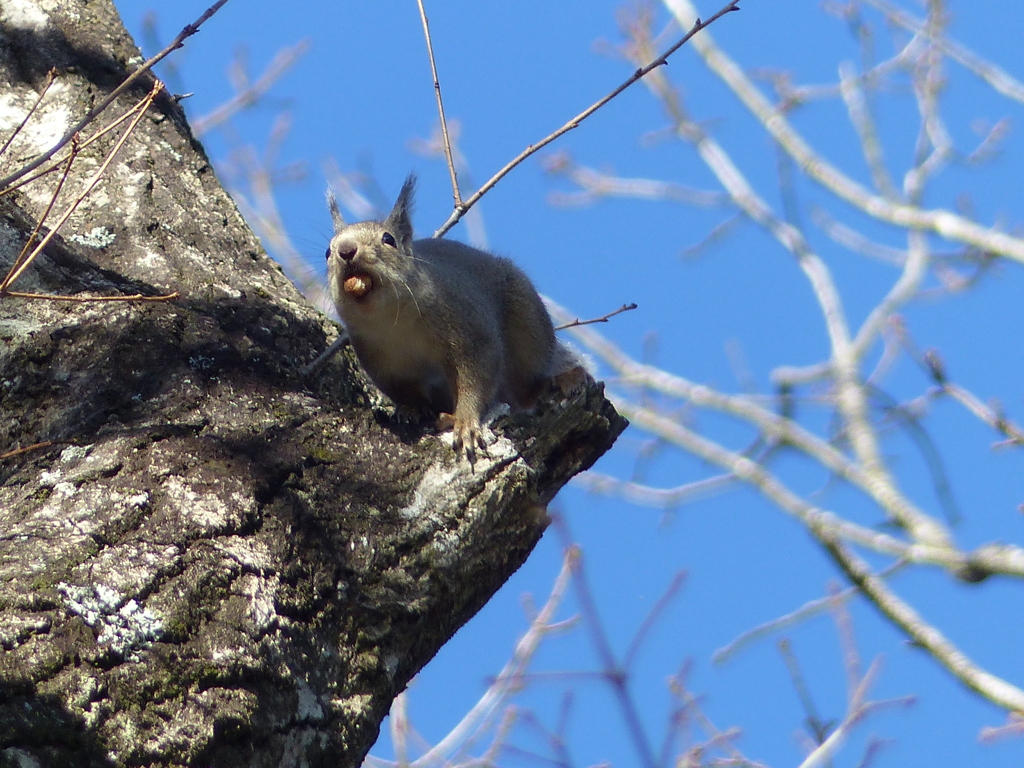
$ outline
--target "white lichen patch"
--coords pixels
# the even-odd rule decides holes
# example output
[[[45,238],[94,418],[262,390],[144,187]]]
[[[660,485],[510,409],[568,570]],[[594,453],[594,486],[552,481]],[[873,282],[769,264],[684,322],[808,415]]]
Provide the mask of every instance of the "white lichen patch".
[[[54,493],[58,494],[66,498],[71,498],[77,492],[77,488],[73,483],[62,481],[54,484],[53,489]]]
[[[37,479],[38,485],[43,488],[52,488],[59,482],[62,476],[60,470],[56,470],[52,471],[48,470],[42,470]]]
[[[68,611],[81,617],[87,625],[99,630],[98,643],[106,646],[122,656],[129,657],[160,637],[164,631],[161,619],[148,609],[140,605],[133,599],[124,599],[120,592],[102,584],[87,586],[68,584],[63,581],[56,586],[64,598],[64,605]]]
[[[72,21],[76,21],[81,17],[73,6],[61,0],[35,0],[36,4],[45,12],[52,14],[59,10],[66,14],[68,19]]]
[[[71,235],[69,239],[83,246],[99,249],[107,246],[114,242],[116,236],[106,228],[98,226],[91,229],[88,233]]]
[[[235,299],[241,298],[241,291],[226,284],[216,283],[211,287],[221,292],[230,298]]]
[[[255,510],[255,501],[252,497],[236,491],[230,494],[199,491],[179,476],[171,476],[165,482],[163,487],[168,503],[177,510],[182,518],[200,528],[208,530],[222,530],[230,526],[237,526],[249,514]]]
[[[275,597],[278,580],[276,576],[269,579],[263,579],[253,574],[244,574],[232,585],[232,591],[249,599],[248,612],[254,628],[259,633],[265,632],[277,622],[278,617],[275,607]]]
[[[128,164],[117,166],[115,184],[118,191],[115,210],[123,221],[130,222],[137,220],[140,209],[140,195],[147,185],[152,176],[148,171],[132,171]],[[145,152],[143,148],[139,153],[140,157],[145,157]],[[142,164],[146,164],[144,158]]]
[[[423,476],[413,495],[412,503],[400,509],[399,514],[403,517],[411,519],[417,518],[437,508],[439,498],[450,496],[453,487],[462,471],[458,465],[444,467],[431,467]]]
[[[181,154],[176,150],[165,140],[160,140],[159,145],[169,153],[177,162],[182,162],[183,158]]]
[[[71,446],[62,451],[55,466],[48,470],[41,471],[37,479],[38,484],[44,488],[55,488],[63,479],[69,467],[68,465],[73,466],[87,454],[89,447]]]
[[[174,566],[179,560],[181,552],[177,547],[136,539],[127,545],[106,548],[95,558],[75,571],[82,574],[81,578],[104,583],[107,587],[122,594],[139,594],[152,588],[159,578],[161,571]]]
[[[335,698],[330,701],[331,705],[339,714],[344,719],[351,721],[365,713],[371,705],[372,697],[368,694],[356,694],[345,698]]]
[[[300,721],[319,721],[324,719],[324,710],[316,693],[304,682],[300,680],[297,683],[297,695],[298,700],[296,710],[296,719]]]
[[[272,559],[265,542],[241,536],[227,536],[211,541],[210,545],[225,556],[245,567],[246,569],[262,573],[273,567]]]
[[[20,143],[26,144],[33,150],[40,153],[50,150],[65,134],[71,126],[71,112],[63,106],[51,104],[47,107],[36,112],[23,129],[18,138]],[[57,99],[60,89],[56,83],[50,90],[53,97]],[[52,193],[47,191],[47,201]]]
[[[150,270],[154,270],[158,269],[163,270],[167,270],[167,260],[163,255],[152,251],[147,251],[144,255],[137,260],[138,265],[144,269]]]
[[[22,99],[19,94],[11,93],[0,94],[0,130],[5,131],[13,130],[16,127],[23,121],[28,112],[28,107],[21,104]]]
[[[62,450],[59,459],[60,464],[75,464],[88,455],[91,446],[70,446]]]
[[[94,211],[104,211],[112,207],[114,201],[110,196],[106,185],[102,183],[92,189],[77,210],[79,215],[84,211],[96,210]],[[120,198],[120,184],[118,187],[118,198]]]
[[[125,439],[117,439],[100,445],[70,446],[63,450],[54,465],[40,473],[39,484],[45,487],[54,487],[58,481],[63,480],[77,483],[116,473],[125,449]]]
[[[147,492],[143,491],[138,493],[125,496],[124,501],[129,506],[136,509],[144,509],[149,507],[151,499],[150,494]]]
[[[0,19],[5,25],[17,29],[33,31],[43,31],[49,25],[49,19],[45,12],[35,3],[28,0],[4,0],[0,5]]]

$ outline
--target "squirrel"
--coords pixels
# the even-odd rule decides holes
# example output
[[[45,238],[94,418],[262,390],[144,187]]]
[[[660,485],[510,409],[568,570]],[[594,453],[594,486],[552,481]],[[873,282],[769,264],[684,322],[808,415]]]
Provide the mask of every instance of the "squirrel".
[[[416,177],[409,174],[387,219],[346,224],[330,191],[327,197],[335,232],[326,251],[329,289],[359,360],[374,383],[401,408],[427,409],[438,414],[438,430],[454,430],[453,448],[474,464],[477,447],[487,453],[481,430],[484,414],[497,402],[507,403],[513,410],[530,410],[550,380],[568,394],[589,378],[570,349],[557,341],[549,314],[529,278],[512,261],[453,240],[414,239],[410,217]]]

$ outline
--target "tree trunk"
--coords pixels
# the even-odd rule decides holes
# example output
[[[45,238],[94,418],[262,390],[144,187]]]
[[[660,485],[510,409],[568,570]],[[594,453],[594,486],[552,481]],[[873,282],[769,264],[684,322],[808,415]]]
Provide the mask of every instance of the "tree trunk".
[[[473,469],[425,426],[396,421],[346,350],[310,381],[299,372],[337,333],[332,323],[308,304],[262,249],[221,187],[176,102],[163,94],[142,120],[100,184],[11,289],[39,293],[105,295],[181,293],[170,302],[69,303],[0,296],[0,453],[44,443],[0,460],[0,766],[187,765],[220,766],[359,765],[395,695],[525,559],[545,527],[544,506],[570,477],[600,457],[626,425],[595,386],[566,401],[547,397],[535,413],[498,422],[499,439]],[[48,69],[57,68],[56,82],[0,162],[2,176],[51,145],[141,60],[109,0],[4,0],[0,7],[0,144],[11,134],[40,92]],[[51,199],[59,171],[0,198],[0,260],[5,274]],[[84,188],[117,132],[83,149],[71,169],[55,213]],[[132,106],[153,84],[144,80],[103,113],[103,124]]]

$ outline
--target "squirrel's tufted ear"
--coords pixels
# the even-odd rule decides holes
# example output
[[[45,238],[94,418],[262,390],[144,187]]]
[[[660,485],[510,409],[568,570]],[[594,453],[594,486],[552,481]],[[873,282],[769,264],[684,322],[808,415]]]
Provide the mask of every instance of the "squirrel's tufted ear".
[[[402,243],[409,245],[412,241],[412,234],[411,213],[413,202],[413,197],[416,180],[415,174],[409,174],[399,194],[393,209],[384,223],[385,227],[393,232]]]
[[[340,211],[336,198],[332,189],[329,186],[326,192],[326,198],[330,214],[331,214],[334,230],[334,234],[338,234],[346,227],[346,223]]]

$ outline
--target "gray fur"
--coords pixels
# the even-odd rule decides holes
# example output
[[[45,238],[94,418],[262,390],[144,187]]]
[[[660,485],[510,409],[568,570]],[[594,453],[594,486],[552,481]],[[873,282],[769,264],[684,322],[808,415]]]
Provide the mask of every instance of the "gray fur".
[[[339,215],[333,215],[336,231],[328,251],[329,288],[362,365],[379,388],[400,406],[426,407],[440,414],[440,425],[454,428],[456,451],[463,447],[472,462],[476,446],[482,447],[481,417],[493,403],[506,402],[515,410],[532,408],[547,381],[565,365],[566,353],[556,341],[549,315],[529,278],[511,261],[455,241],[436,239],[413,240],[411,217],[416,176],[409,175],[390,214],[383,222],[365,221],[338,228]],[[373,284],[363,297],[345,290],[346,280],[354,276]]]

